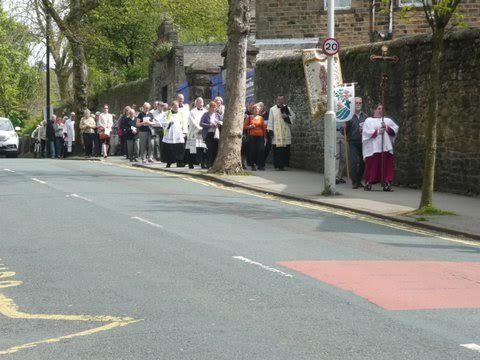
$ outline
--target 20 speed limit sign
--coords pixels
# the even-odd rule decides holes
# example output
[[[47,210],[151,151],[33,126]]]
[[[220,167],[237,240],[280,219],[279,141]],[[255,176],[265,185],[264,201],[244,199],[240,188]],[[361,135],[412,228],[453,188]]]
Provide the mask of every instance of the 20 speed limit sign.
[[[340,46],[338,42],[335,38],[327,38],[323,43],[323,49],[324,53],[331,56],[336,54],[340,50]]]

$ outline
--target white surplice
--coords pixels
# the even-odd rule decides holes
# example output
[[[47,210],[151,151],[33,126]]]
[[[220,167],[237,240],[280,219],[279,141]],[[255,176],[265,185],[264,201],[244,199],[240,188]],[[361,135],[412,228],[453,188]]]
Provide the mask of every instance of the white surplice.
[[[276,105],[270,108],[268,121],[267,130],[273,131],[273,135],[272,144],[281,147],[288,145],[291,145],[291,124],[288,124],[282,117],[281,109]],[[289,117],[291,123],[295,121],[296,116],[292,110],[288,107],[287,107],[290,114]]]
[[[181,112],[174,113],[170,110],[165,114],[167,115],[163,118],[163,122],[162,126],[164,130],[164,134],[162,142],[169,144],[176,144],[185,142],[184,137],[184,127],[183,125],[186,121],[183,120],[183,113]]]
[[[382,118],[377,118],[370,117],[365,120],[362,130],[363,157],[364,159],[371,156],[376,153],[389,152],[393,155],[393,145],[399,129],[398,125],[390,118],[384,117],[384,122],[386,127],[390,128],[394,131],[395,135],[391,137],[386,130],[383,136],[383,152],[382,149],[382,135],[378,133],[382,125]],[[373,138],[371,136],[377,131],[377,136]]]
[[[206,145],[203,139],[202,134],[202,128],[200,125],[200,121],[202,117],[207,111],[205,108],[199,109],[195,107],[195,108],[190,111],[188,123],[188,131],[186,148],[190,151],[191,154],[196,154],[196,148],[206,148]]]

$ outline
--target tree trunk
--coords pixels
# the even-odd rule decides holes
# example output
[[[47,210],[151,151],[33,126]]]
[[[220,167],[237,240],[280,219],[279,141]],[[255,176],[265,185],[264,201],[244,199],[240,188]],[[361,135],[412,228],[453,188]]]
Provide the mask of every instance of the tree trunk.
[[[84,47],[82,43],[78,42],[72,42],[71,40],[70,44],[72,52],[72,56],[74,100],[74,108],[77,115],[77,120],[75,123],[75,140],[77,144],[80,144],[80,133],[79,124],[84,112],[87,108],[88,78],[88,72]]]
[[[220,139],[218,155],[210,171],[214,173],[236,174],[243,173],[241,157],[241,150],[244,114],[244,106],[246,94],[246,78],[247,38],[249,33],[250,23],[250,0],[229,0],[228,35],[227,51],[226,102],[226,108],[224,116],[224,122]]]
[[[71,73],[69,68],[67,67],[64,67],[60,68],[55,68],[54,71],[56,75],[59,90],[59,94],[61,102],[64,104],[71,100],[70,95],[70,86],[69,82],[70,74]]]
[[[443,55],[444,43],[444,29],[436,29],[433,34],[432,41],[432,59],[430,71],[431,80],[429,83],[429,88],[426,94],[429,94],[426,127],[425,150],[425,156],[421,199],[419,207],[432,206],[432,202],[434,186],[435,167],[437,143],[437,130],[439,102],[441,87],[440,77],[441,73],[441,60]]]

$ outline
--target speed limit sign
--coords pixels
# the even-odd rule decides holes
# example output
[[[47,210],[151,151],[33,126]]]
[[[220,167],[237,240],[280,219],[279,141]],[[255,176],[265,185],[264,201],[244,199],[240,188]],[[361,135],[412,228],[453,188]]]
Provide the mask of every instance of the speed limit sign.
[[[336,54],[340,50],[340,46],[338,42],[335,38],[327,38],[323,43],[323,49],[324,53],[331,56]]]

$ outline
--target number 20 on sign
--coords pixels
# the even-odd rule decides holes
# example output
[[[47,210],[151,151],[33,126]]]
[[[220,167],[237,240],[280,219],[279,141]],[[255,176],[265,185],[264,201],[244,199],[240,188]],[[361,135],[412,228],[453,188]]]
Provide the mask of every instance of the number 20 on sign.
[[[338,42],[335,38],[328,38],[323,42],[323,46],[322,47],[325,54],[328,55],[332,56],[336,54],[340,50],[340,46]]]

